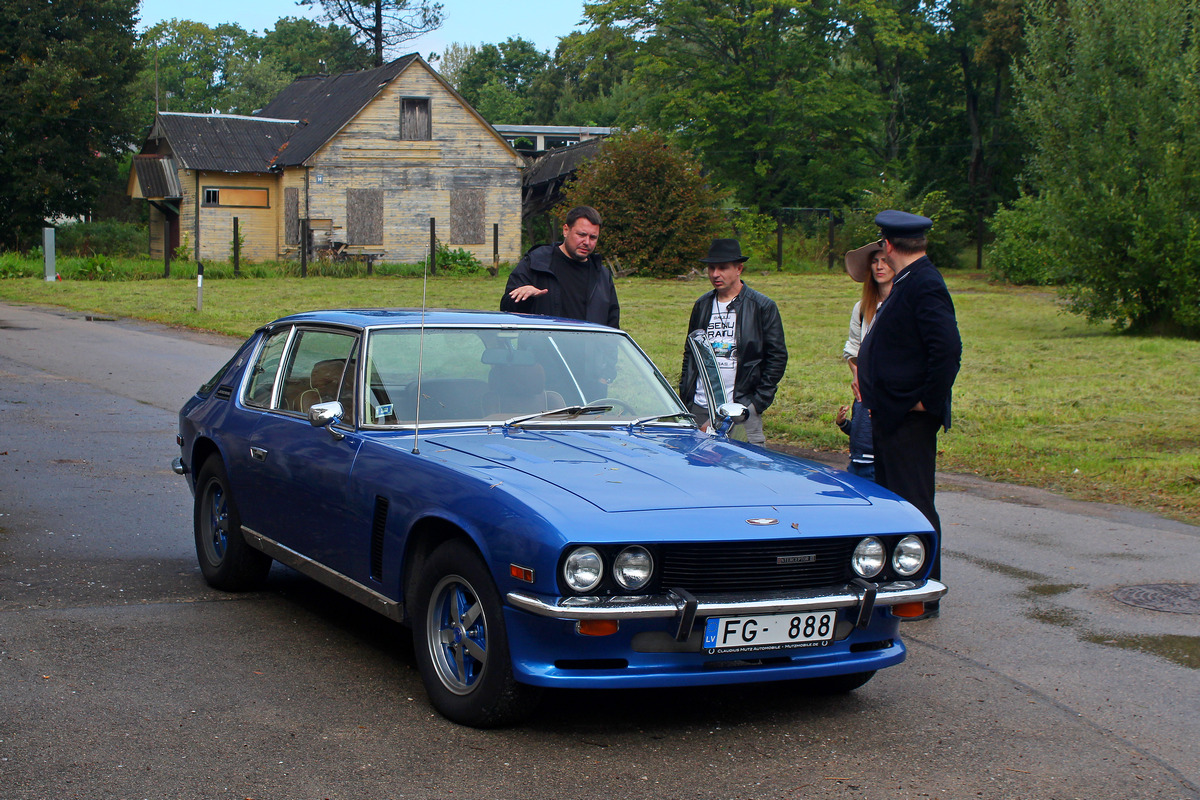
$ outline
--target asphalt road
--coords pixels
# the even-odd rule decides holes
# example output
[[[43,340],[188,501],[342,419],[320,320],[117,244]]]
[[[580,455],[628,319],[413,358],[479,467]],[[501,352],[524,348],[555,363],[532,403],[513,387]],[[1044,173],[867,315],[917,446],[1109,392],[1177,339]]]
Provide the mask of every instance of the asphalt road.
[[[190,493],[168,466],[175,454],[176,410],[232,353],[235,341],[152,326],[0,304],[0,800],[24,798],[722,798],[1200,798],[1200,615],[1149,610],[1113,599],[1123,586],[1200,582],[1200,529],[1109,506],[1073,503],[1038,492],[945,475],[939,506],[947,534],[943,576],[952,589],[939,619],[906,624],[909,659],[846,698],[813,698],[785,684],[697,691],[555,692],[533,721],[518,730],[478,731],[451,725],[431,711],[421,688],[406,630],[279,566],[263,592],[233,596],[212,591],[202,582],[193,554]]]

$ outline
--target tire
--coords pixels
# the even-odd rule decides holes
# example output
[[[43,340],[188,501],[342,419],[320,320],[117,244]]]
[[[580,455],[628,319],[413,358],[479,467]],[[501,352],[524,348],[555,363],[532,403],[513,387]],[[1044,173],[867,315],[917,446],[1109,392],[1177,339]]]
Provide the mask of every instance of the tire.
[[[219,457],[211,456],[204,464],[197,477],[194,510],[194,528],[197,557],[205,580],[213,588],[233,592],[252,590],[263,585],[271,565],[272,559],[249,545],[243,536],[238,512],[223,463]]]
[[[805,688],[810,695],[831,695],[846,694],[863,686],[875,675],[875,671],[862,672],[808,679],[803,682]]]
[[[519,722],[535,709],[540,690],[515,681],[500,598],[487,568],[472,546],[454,539],[438,546],[421,568],[417,581],[413,619],[414,647],[418,668],[433,707],[452,722],[479,728],[501,727]]]

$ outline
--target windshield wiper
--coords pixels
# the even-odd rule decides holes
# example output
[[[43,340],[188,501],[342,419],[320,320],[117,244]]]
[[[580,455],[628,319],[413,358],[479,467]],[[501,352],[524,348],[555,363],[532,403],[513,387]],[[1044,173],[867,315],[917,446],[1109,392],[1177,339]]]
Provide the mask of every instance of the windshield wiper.
[[[663,414],[644,417],[634,420],[629,423],[629,429],[631,433],[635,427],[644,426],[649,423],[663,421],[674,420],[684,418],[690,420],[695,425],[696,421],[693,414],[686,412],[677,412],[673,413]]]
[[[584,415],[599,414],[613,410],[613,405],[599,404],[580,405],[570,406],[511,418],[503,422],[504,427],[517,427],[529,422],[545,419],[560,418],[566,420],[572,420]]]

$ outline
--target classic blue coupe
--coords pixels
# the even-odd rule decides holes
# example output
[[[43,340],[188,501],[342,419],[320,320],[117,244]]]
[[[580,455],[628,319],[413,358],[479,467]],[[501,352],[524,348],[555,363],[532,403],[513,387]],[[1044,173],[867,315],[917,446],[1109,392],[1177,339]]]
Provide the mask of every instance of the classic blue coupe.
[[[625,332],[596,325],[531,316],[467,311],[337,310],[296,314],[265,325],[182,408],[175,471],[187,476],[194,495],[194,534],[199,564],[209,585],[229,592],[261,587],[275,559],[412,628],[419,670],[433,706],[451,721],[482,727],[510,724],[532,711],[542,689],[677,686],[805,680],[817,691],[850,691],[905,657],[898,624],[945,594],[945,586],[927,577],[939,541],[918,510],[878,486],[843,472],[730,439],[727,431],[746,411],[732,402],[718,408],[713,431],[700,431],[660,372]],[[707,349],[689,339],[713,398],[724,395]]]

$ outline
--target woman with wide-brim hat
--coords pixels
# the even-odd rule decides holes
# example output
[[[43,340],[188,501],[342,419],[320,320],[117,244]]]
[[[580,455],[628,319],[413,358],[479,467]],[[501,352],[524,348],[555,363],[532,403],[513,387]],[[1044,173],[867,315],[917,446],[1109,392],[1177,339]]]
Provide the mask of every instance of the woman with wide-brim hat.
[[[855,397],[850,418],[846,417],[845,408],[839,409],[836,421],[839,427],[850,436],[850,471],[863,477],[874,478],[873,434],[868,414],[863,404],[858,382],[857,359],[860,346],[880,306],[890,293],[895,273],[886,259],[882,241],[878,241],[845,253],[845,269],[853,280],[863,284],[862,296],[853,306],[849,328],[849,334],[842,353],[852,375],[851,387]]]

